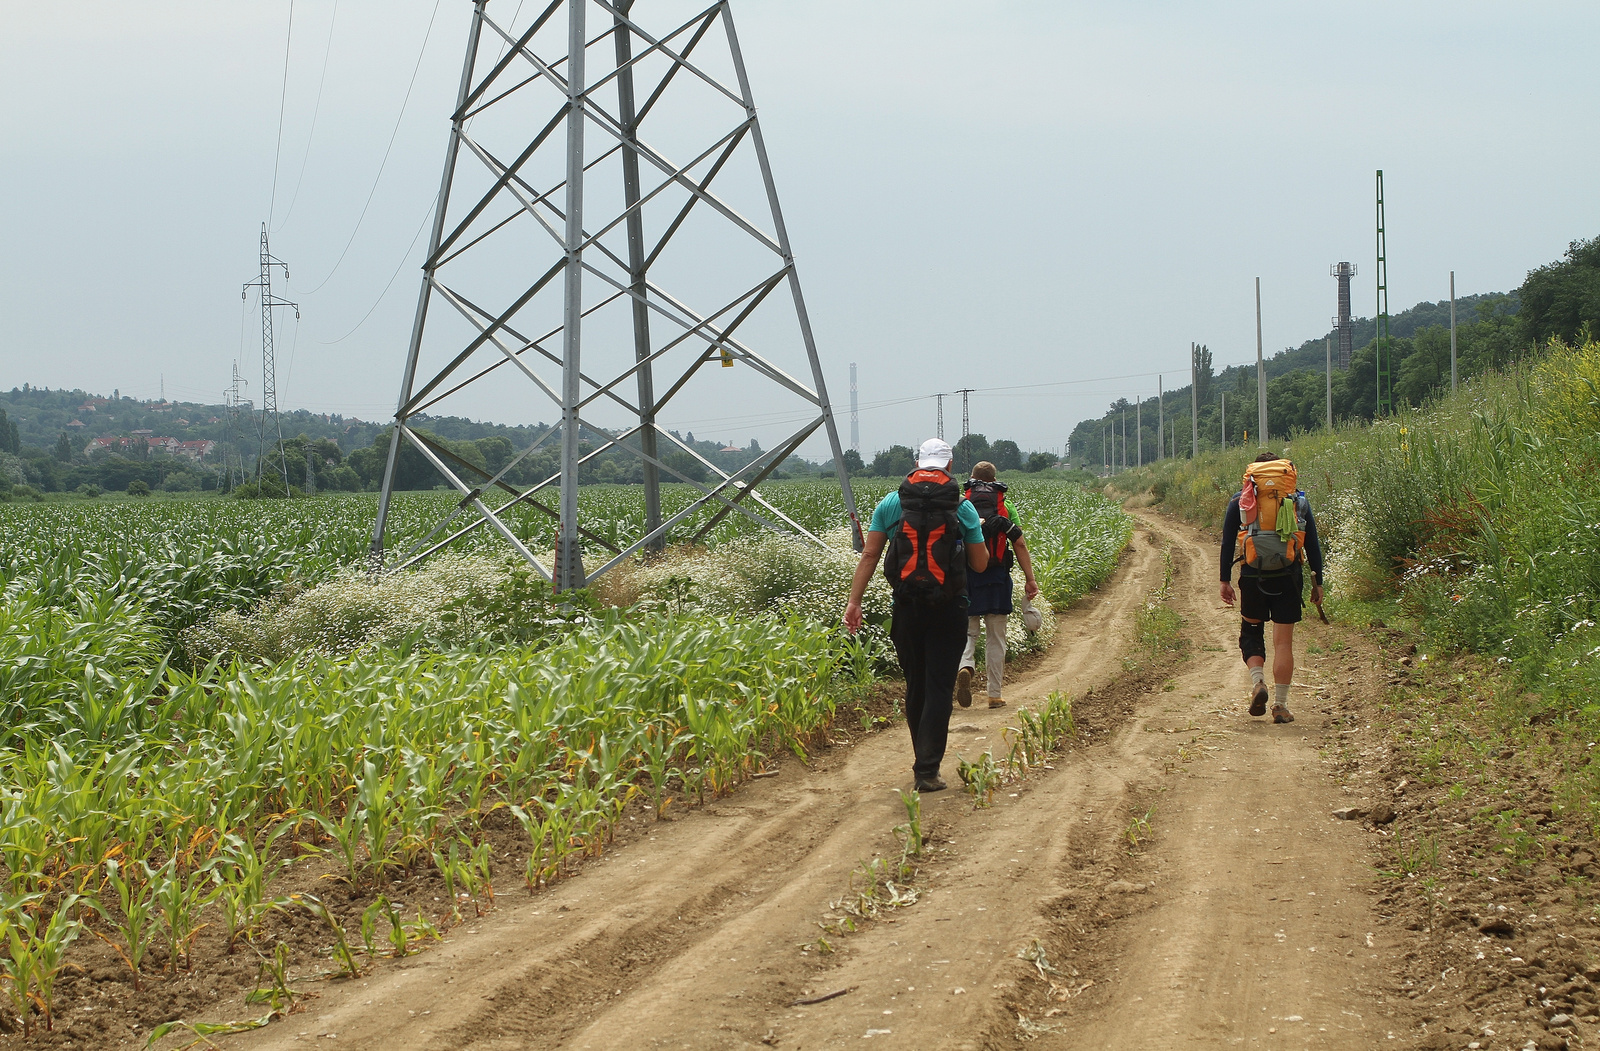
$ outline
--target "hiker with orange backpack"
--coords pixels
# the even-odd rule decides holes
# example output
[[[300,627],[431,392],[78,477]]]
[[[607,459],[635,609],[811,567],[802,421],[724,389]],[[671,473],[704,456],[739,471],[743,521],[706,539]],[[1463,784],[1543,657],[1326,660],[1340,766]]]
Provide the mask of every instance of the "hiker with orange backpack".
[[[906,681],[905,712],[914,747],[913,782],[917,791],[938,791],[948,787],[938,772],[946,747],[954,684],[967,630],[967,572],[981,573],[989,563],[979,516],[949,473],[954,458],[950,444],[936,437],[921,443],[913,472],[875,507],[855,573],[843,619],[847,631],[853,635],[862,625],[861,601],[871,577],[886,549],[885,572],[894,591],[890,636]]]
[[[1007,619],[1013,611],[1013,586],[1011,571],[1013,560],[1022,567],[1025,584],[1024,620],[1035,630],[1038,616],[1028,604],[1039,592],[1024,535],[1006,502],[1007,487],[997,480],[995,464],[983,460],[974,465],[963,491],[980,516],[988,554],[989,568],[968,578],[969,599],[967,640],[956,682],[955,701],[964,708],[971,705],[977,643],[980,633],[984,632],[988,706],[992,708],[1004,707],[1003,686]]]
[[[1272,722],[1289,723],[1295,719],[1287,703],[1294,670],[1293,643],[1294,625],[1302,619],[1303,566],[1308,564],[1312,574],[1311,600],[1320,608],[1323,595],[1323,557],[1314,519],[1305,493],[1297,489],[1297,473],[1292,461],[1264,451],[1246,469],[1240,491],[1232,498],[1225,514],[1221,547],[1221,600],[1228,606],[1234,605],[1233,565],[1240,565],[1238,595],[1241,615],[1240,650],[1253,679],[1249,715],[1260,716],[1266,714],[1268,693],[1265,682],[1265,620],[1274,622]]]

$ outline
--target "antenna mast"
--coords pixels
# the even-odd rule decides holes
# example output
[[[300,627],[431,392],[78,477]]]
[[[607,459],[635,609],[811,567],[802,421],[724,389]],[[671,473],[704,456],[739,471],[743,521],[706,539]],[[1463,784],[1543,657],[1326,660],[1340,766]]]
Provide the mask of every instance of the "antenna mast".
[[[270,431],[276,436],[278,456],[285,497],[289,496],[289,481],[280,420],[276,402],[275,357],[272,310],[277,307],[293,307],[297,321],[301,315],[297,304],[276,296],[271,289],[272,267],[282,267],[284,279],[288,278],[287,264],[271,255],[268,240],[267,224],[263,222],[260,235],[260,273],[257,280],[243,284],[241,298],[246,298],[251,287],[259,287],[262,317],[263,389],[261,411],[258,421],[258,454],[256,480],[259,489],[267,456],[266,443]]]

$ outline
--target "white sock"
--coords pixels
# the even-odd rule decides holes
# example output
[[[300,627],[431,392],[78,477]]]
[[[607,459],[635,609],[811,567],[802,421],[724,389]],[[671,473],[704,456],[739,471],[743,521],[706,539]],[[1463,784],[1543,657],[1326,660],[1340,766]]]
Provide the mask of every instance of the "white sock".
[[[1274,688],[1274,700],[1275,706],[1287,708],[1287,704],[1290,687],[1291,684],[1275,683]]]
[[[1259,666],[1253,666],[1249,668],[1253,686],[1264,684],[1264,668]]]

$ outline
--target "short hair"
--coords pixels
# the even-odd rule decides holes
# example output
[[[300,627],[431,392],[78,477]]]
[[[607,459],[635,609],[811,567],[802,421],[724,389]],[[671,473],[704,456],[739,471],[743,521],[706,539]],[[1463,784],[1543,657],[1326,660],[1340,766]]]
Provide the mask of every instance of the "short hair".
[[[1276,461],[1285,458],[1280,455],[1269,451],[1262,451],[1255,457],[1254,462],[1260,463]]]
[[[974,465],[971,472],[971,476],[975,479],[985,481],[994,481],[996,478],[996,470],[995,465],[987,461],[980,461]]]

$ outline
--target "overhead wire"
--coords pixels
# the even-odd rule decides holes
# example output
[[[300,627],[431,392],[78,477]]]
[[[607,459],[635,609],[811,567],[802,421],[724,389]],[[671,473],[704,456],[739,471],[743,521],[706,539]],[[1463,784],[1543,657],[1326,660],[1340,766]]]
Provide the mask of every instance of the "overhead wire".
[[[281,149],[292,38],[294,0],[289,1],[288,27],[286,37],[284,65],[280,95],[280,110],[276,142],[274,168],[271,195],[269,206],[268,226],[270,227],[275,209],[275,202]]]
[[[403,120],[438,12],[442,0],[436,0],[402,104],[376,176],[356,223],[348,240],[331,270],[315,287],[299,292],[303,295],[314,294],[327,284],[339,269],[356,237],[373,200]]]
[[[425,212],[410,244],[392,273],[390,278],[377,298],[357,323],[343,335],[334,340],[328,341],[317,340],[319,344],[326,346],[342,342],[359,330],[372,315],[386,296],[404,266],[433,213],[434,207],[431,203]]]
[[[338,0],[334,0],[322,67],[310,130],[294,192],[283,221],[273,228],[274,233],[282,229],[292,216],[312,149],[331,52],[331,45],[337,18]],[[281,128],[283,117],[280,110],[280,146],[281,144]]]

